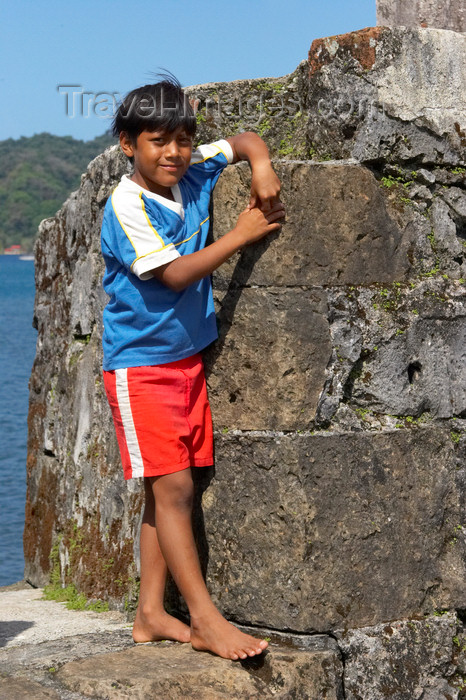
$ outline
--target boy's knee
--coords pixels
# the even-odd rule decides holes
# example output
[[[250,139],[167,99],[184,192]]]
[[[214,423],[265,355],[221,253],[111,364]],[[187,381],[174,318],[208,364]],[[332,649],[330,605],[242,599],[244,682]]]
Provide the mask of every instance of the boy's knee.
[[[169,495],[170,505],[178,510],[192,510],[193,502],[193,486],[191,482],[191,485],[187,484],[183,486],[176,486]]]
[[[192,510],[194,494],[194,487],[190,472],[186,474],[182,471],[177,473],[164,476],[158,479],[155,486],[155,494],[156,506],[168,507],[183,511]]]

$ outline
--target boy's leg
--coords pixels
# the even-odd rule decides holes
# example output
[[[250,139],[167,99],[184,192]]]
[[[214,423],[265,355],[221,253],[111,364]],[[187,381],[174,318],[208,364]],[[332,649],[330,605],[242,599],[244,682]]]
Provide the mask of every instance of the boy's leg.
[[[156,641],[162,639],[172,639],[182,642],[190,642],[190,630],[188,626],[167,613],[164,608],[164,597],[167,574],[167,565],[160,550],[155,523],[155,505],[152,485],[147,477],[144,481],[145,493],[145,504],[140,537],[140,555],[141,569],[139,602],[133,629],[133,638],[135,642]]]
[[[258,640],[251,636],[241,632],[226,620],[215,607],[208,593],[202,574],[192,528],[193,481],[190,468],[178,472],[151,479],[156,506],[155,515],[158,539],[163,556],[174,579],[189,608],[191,619],[191,642],[193,647],[200,650],[209,650],[225,658],[236,659],[259,654],[267,647],[267,642]]]

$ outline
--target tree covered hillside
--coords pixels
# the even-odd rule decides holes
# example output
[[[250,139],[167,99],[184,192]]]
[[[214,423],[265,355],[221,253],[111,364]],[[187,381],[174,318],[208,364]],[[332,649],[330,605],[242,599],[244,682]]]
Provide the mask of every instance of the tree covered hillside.
[[[13,244],[20,244],[26,252],[32,250],[39,222],[43,219],[54,215],[71,192],[79,186],[81,176],[90,161],[116,140],[108,133],[87,142],[77,140],[69,136],[59,137],[44,132],[32,137],[25,137],[0,141],[0,209],[2,213],[0,224],[0,251]]]

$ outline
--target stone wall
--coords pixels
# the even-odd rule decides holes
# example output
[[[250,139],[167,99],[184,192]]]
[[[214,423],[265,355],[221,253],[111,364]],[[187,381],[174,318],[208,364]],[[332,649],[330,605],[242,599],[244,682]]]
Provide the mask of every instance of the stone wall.
[[[412,0],[408,3],[404,0],[377,0],[377,24],[388,26],[423,27],[437,28],[451,30],[459,32],[466,32],[466,8],[464,0]]]
[[[464,669],[465,551],[464,509],[465,453],[466,231],[464,77],[457,65],[465,56],[466,37],[445,31],[377,28],[313,42],[308,62],[284,78],[195,86],[189,91],[196,104],[202,140],[252,127],[270,143],[288,212],[280,234],[242,252],[214,274],[220,338],[205,355],[216,434],[216,470],[198,472],[196,517],[199,545],[211,594],[228,618],[251,626],[289,632],[302,643],[316,636],[337,639],[346,698],[456,698]],[[91,598],[104,598],[117,606],[133,605],[137,590],[137,541],[142,497],[139,484],[124,484],[100,374],[102,293],[99,230],[105,200],[128,165],[115,147],[91,162],[81,184],[54,219],[42,223],[36,252],[38,348],[31,378],[27,502],[25,537],[26,577],[37,586],[47,582],[52,568]],[[229,229],[248,200],[249,169],[244,163],[224,171],[214,192],[214,237]]]

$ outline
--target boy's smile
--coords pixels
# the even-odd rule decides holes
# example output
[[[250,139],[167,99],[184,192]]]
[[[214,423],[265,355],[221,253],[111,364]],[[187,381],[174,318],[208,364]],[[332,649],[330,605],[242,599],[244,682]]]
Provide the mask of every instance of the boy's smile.
[[[133,144],[125,132],[120,133],[120,144],[123,151],[127,156],[134,159],[134,172],[132,180],[146,189],[170,199],[174,199],[170,188],[178,183],[185,173],[189,166],[192,153],[192,137],[181,127],[172,132],[162,130],[141,132],[137,137],[136,144]]]

